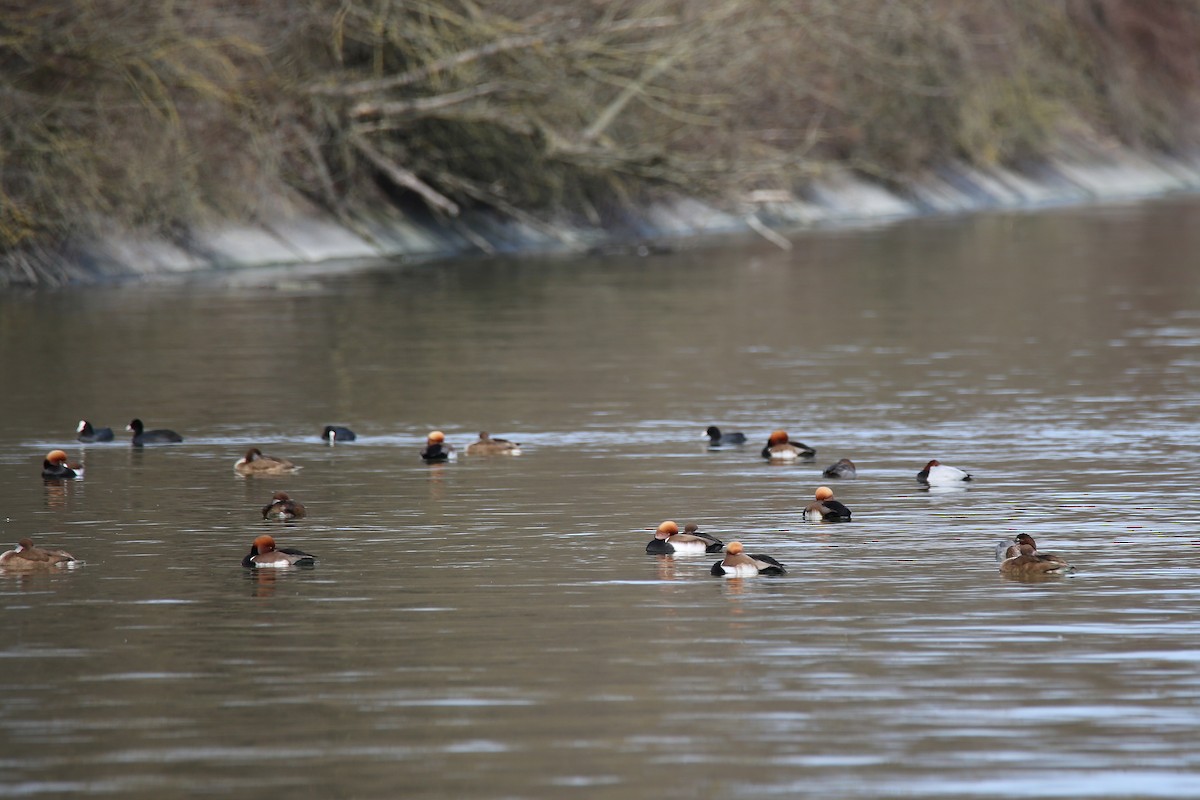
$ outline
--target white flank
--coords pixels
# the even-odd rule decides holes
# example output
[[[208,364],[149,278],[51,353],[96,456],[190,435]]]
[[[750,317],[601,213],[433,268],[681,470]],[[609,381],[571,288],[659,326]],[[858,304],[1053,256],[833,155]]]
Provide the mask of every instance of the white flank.
[[[706,551],[706,545],[701,542],[677,542],[668,540],[669,544],[673,547],[675,555],[687,555],[704,554]]]
[[[954,467],[943,465],[938,465],[930,468],[927,481],[930,485],[953,485],[961,483],[967,479],[968,475],[965,471]]]

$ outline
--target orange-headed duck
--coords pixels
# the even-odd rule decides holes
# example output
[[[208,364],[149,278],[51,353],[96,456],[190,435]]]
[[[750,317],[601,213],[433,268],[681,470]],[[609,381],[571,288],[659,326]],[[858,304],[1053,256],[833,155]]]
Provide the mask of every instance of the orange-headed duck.
[[[68,568],[80,563],[70,554],[61,550],[45,549],[36,547],[30,538],[22,538],[17,544],[15,549],[0,554],[0,568],[7,570],[32,570],[56,568]]]
[[[294,566],[313,566],[315,562],[315,556],[293,548],[277,548],[272,536],[263,534],[255,539],[249,552],[242,560],[242,567],[255,567],[284,568]]]
[[[805,518],[811,521],[821,521],[834,522],[851,520],[851,511],[843,504],[835,499],[833,490],[826,486],[820,486],[815,493],[815,500],[806,507],[804,511]]]
[[[262,508],[262,513],[264,520],[272,517],[287,520],[305,518],[306,510],[302,504],[291,499],[286,492],[279,491],[274,493],[271,502]]]
[[[292,472],[298,469],[292,462],[272,456],[263,454],[259,448],[255,447],[248,450],[244,457],[235,462],[234,469],[239,475],[247,476],[264,475],[277,475]]]
[[[646,546],[646,553],[651,554],[674,554],[678,555],[701,554],[708,552],[720,552],[724,544],[716,537],[700,532],[696,524],[688,524],[683,533],[679,532],[678,525],[673,521],[665,521],[658,526],[654,537]]]
[[[971,475],[961,469],[941,464],[937,459],[929,461],[926,465],[916,476],[917,481],[928,486],[956,486],[972,480]]]
[[[704,436],[708,441],[710,447],[717,447],[725,445],[742,445],[748,440],[744,433],[738,432],[723,433],[717,426],[709,426],[706,431]]]
[[[726,554],[723,560],[715,563],[711,569],[711,574],[717,576],[731,576],[776,575],[785,574],[786,570],[782,564],[772,557],[759,554],[745,554],[743,545],[737,541],[729,543],[725,550]]]
[[[344,426],[326,425],[323,430],[322,435],[322,439],[332,445],[336,442],[349,441],[356,441],[356,435],[352,430]]]
[[[445,436],[443,432],[436,430],[429,433],[426,445],[421,451],[421,458],[427,462],[443,462],[455,459],[456,454],[453,446],[445,442]]]
[[[43,479],[50,480],[83,478],[83,467],[78,464],[68,464],[68,457],[66,452],[58,448],[49,452],[43,461],[42,474]]]
[[[1014,546],[1018,550],[1017,554],[1004,559],[998,569],[1002,574],[1020,576],[1059,575],[1072,573],[1076,569],[1062,558],[1052,555],[1038,553],[1032,538],[1027,536],[1027,541],[1022,541],[1019,535]]]
[[[851,479],[856,478],[857,474],[856,467],[850,459],[846,458],[842,458],[835,463],[824,470],[822,476],[826,478],[847,479]]]
[[[167,429],[161,429],[145,430],[143,422],[136,417],[128,425],[126,430],[133,433],[131,442],[135,446],[140,446],[148,444],[180,443],[184,438],[174,431]]]
[[[470,444],[466,449],[467,455],[510,455],[515,456],[521,454],[520,444],[501,438],[492,438],[488,432],[480,432],[478,441]]]
[[[777,430],[770,435],[767,445],[762,449],[761,457],[773,460],[792,460],[800,458],[809,458],[814,457],[816,450],[804,444],[790,441],[787,432],[782,430]]]
[[[112,429],[107,427],[94,428],[89,421],[81,419],[77,426],[77,440],[84,443],[104,442],[111,441],[115,438]]]

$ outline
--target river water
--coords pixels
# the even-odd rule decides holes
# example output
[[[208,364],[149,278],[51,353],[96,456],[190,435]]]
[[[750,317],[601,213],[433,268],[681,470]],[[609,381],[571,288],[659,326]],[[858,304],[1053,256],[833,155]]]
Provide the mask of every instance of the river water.
[[[0,796],[417,798],[1194,797],[1200,794],[1200,536],[1196,521],[1200,354],[1200,200],[1178,199],[1138,205],[980,215],[796,235],[791,253],[755,240],[642,257],[484,260],[317,277],[267,273],[175,284],[77,289],[0,297],[0,517],[5,545],[24,537],[69,550],[87,563],[59,574],[0,574]],[[643,547],[661,520],[686,522],[787,564],[787,576],[729,579],[709,575],[715,556],[647,557]],[[1075,576],[1024,583],[999,575],[992,545],[1023,530],[1078,567]],[[524,454],[425,466],[416,454],[434,427],[461,450],[481,430],[522,442]],[[827,466],[847,456],[860,475],[832,485],[855,515],[849,524],[804,523],[801,514]],[[239,562],[260,532],[319,557],[313,569],[250,572]],[[231,465],[251,445],[304,466],[295,476],[241,479]],[[772,466],[758,452],[776,427],[818,449],[814,461]],[[966,491],[924,491],[913,476],[932,457],[975,475]],[[85,480],[43,486],[39,462],[54,446],[85,462]],[[133,416],[184,434],[182,445],[133,449],[123,428]],[[308,505],[307,519],[264,523],[258,509],[280,488]],[[80,446],[72,431],[81,416],[118,430],[115,443]],[[710,450],[700,437],[710,423],[748,434],[750,445]],[[317,438],[327,422],[352,426],[359,440],[331,447]]]

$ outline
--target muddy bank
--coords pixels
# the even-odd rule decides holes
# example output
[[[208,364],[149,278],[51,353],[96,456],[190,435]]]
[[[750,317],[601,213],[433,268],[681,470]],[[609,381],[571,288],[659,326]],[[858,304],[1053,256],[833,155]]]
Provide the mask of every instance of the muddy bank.
[[[477,212],[453,220],[383,208],[342,221],[302,204],[290,203],[272,218],[194,232],[185,240],[106,238],[75,248],[72,272],[79,280],[146,280],[188,274],[293,266],[307,272],[407,259],[441,259],[470,255],[529,252],[566,254],[653,245],[690,237],[755,232],[780,246],[789,246],[789,237],[811,227],[873,223],[925,215],[952,214],[1001,209],[1024,209],[1140,199],[1200,190],[1200,157],[1185,158],[1144,155],[1116,149],[1099,157],[1049,160],[1027,170],[977,169],[955,164],[924,175],[902,188],[889,188],[843,172],[811,183],[799,192],[768,191],[753,193],[721,207],[689,198],[667,199],[626,217],[614,226],[600,228],[563,220],[551,224],[526,222]]]

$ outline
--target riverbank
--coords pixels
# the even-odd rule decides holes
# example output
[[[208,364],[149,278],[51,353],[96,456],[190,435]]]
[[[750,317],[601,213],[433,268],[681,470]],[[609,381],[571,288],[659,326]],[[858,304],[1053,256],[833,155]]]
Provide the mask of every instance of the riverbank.
[[[1200,153],[1200,9],[1170,0],[1065,0],[1061,3],[980,4],[941,0],[780,4],[766,0],[510,3],[319,0],[301,7],[278,1],[235,6],[215,0],[166,5],[148,0],[58,0],[0,12],[0,93],[9,103],[0,119],[0,285],[44,286],[262,266],[539,250],[584,252],[654,239],[753,230],[780,245],[793,226],[1154,195],[1196,187],[1196,164],[1147,154]]]
[[[485,254],[606,252],[668,247],[690,238],[757,233],[778,246],[790,248],[792,236],[814,227],[871,224],[906,218],[1005,209],[1027,209],[1156,198],[1174,193],[1200,191],[1200,157],[1166,157],[1113,148],[1074,158],[1064,156],[1046,160],[1026,170],[981,169],[955,163],[927,173],[903,187],[887,187],[843,171],[812,182],[800,193],[772,190],[752,192],[723,206],[681,196],[664,198],[608,227],[582,225],[576,219],[530,224],[489,212],[469,212],[452,221],[429,214],[406,214],[396,207],[342,221],[304,203],[281,204],[274,216],[246,224],[196,231],[185,241],[121,237],[99,238],[76,250],[71,273],[76,281],[149,280],[288,265],[316,272],[409,259],[441,259]]]

